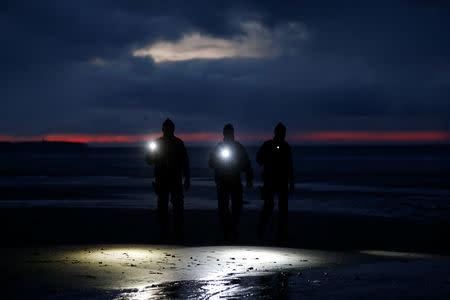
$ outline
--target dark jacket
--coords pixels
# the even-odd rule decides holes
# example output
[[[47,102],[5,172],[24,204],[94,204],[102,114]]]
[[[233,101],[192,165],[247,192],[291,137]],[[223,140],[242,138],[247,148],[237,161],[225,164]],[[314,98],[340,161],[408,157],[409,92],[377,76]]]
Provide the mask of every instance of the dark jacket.
[[[239,142],[233,141],[228,141],[226,142],[220,142],[213,150],[210,154],[209,161],[209,167],[215,170],[215,180],[216,184],[241,184],[241,178],[240,176],[241,172],[245,172],[247,181],[253,181],[253,172],[249,158],[246,150]],[[228,148],[230,152],[230,156],[228,160],[221,157],[221,152],[224,148]]]
[[[155,140],[157,147],[153,152],[149,151],[146,156],[146,162],[150,165],[155,164],[154,173],[155,179],[157,183],[166,184],[182,184],[182,178],[183,172],[186,179],[190,179],[189,160],[186,149],[182,140],[174,136],[168,137],[163,136]]]
[[[290,145],[285,141],[280,141],[270,140],[265,142],[258,151],[256,160],[258,164],[264,166],[263,179],[265,184],[286,184],[294,181],[292,153]]]

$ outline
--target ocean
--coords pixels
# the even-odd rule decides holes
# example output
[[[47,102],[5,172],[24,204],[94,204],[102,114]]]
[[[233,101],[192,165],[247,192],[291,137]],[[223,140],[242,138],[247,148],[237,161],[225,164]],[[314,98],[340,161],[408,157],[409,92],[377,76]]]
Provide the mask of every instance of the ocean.
[[[289,210],[371,215],[400,218],[438,218],[447,219],[450,215],[450,145],[372,145],[358,146],[354,145],[312,146],[293,146],[295,190],[289,201]],[[153,169],[144,162],[146,148],[140,147],[87,147],[57,151],[28,150],[0,151],[0,207],[99,207],[156,209],[156,198],[152,186]],[[192,187],[185,194],[185,209],[213,210],[217,208],[216,193],[212,170],[208,169],[208,158],[211,147],[187,147],[191,165]],[[261,171],[255,160],[258,147],[247,147],[255,175],[254,187],[244,190],[244,210],[259,210],[263,206],[258,187],[262,184]]]

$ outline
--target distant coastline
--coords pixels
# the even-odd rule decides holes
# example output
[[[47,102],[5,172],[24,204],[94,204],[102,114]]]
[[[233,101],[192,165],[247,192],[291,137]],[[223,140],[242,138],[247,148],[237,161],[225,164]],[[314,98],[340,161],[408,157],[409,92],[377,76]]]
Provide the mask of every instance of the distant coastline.
[[[43,141],[21,142],[16,142],[0,141],[0,152],[54,152],[65,151],[63,152],[80,151],[85,150],[89,148],[87,144],[75,142],[53,141],[47,141]]]

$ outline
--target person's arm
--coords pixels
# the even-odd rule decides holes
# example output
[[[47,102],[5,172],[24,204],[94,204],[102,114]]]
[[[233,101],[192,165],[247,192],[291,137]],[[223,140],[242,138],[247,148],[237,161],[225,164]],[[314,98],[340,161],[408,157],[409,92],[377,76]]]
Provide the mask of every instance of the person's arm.
[[[243,146],[242,145],[242,149],[244,156],[244,162],[243,160],[244,167],[244,171],[246,174],[246,183],[247,187],[251,187],[253,184],[253,171],[251,166],[251,162],[247,153],[247,152]]]
[[[256,160],[256,161],[259,165],[263,165],[265,161],[265,142],[259,149],[257,153]]]
[[[155,158],[153,154],[149,151],[146,153],[145,160],[148,165],[153,165],[155,162]]]
[[[217,161],[215,160],[217,160],[216,155],[217,145],[210,153],[209,157],[209,161],[208,162],[209,168],[214,169],[215,169],[217,165]]]
[[[288,176],[289,180],[290,192],[293,193],[294,191],[295,186],[294,185],[294,176],[293,165],[292,150],[290,146],[289,145],[288,152]]]
[[[184,186],[187,191],[190,187],[190,172],[189,157],[185,145],[184,147],[184,143],[182,143],[183,159],[183,168],[185,181],[184,182]]]

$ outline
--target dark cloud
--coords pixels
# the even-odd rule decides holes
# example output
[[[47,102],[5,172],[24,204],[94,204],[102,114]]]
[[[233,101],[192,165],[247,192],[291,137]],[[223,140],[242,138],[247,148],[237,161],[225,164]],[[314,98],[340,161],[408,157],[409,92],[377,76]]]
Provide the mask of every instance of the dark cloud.
[[[293,129],[321,130],[346,129],[421,130],[449,130],[450,62],[450,40],[447,36],[449,5],[443,1],[368,1],[357,3],[348,1],[290,1],[281,3],[270,1],[56,1],[3,1],[0,7],[0,22],[3,45],[0,50],[0,90],[1,104],[0,134],[30,135],[62,132],[97,133],[143,133],[160,129],[160,121],[169,115],[177,120],[177,129],[187,131],[218,130],[225,122],[232,121],[243,131],[267,131],[279,120],[284,120]],[[255,22],[277,39],[270,45],[281,51],[275,56],[256,58],[226,58],[211,60],[192,60],[157,64],[149,57],[133,57],[133,50],[147,47],[158,41],[178,41],[186,34],[196,32],[215,38],[226,39],[241,38],[248,34],[240,25],[244,22]],[[285,32],[287,24],[298,24],[306,33],[300,40]]]

